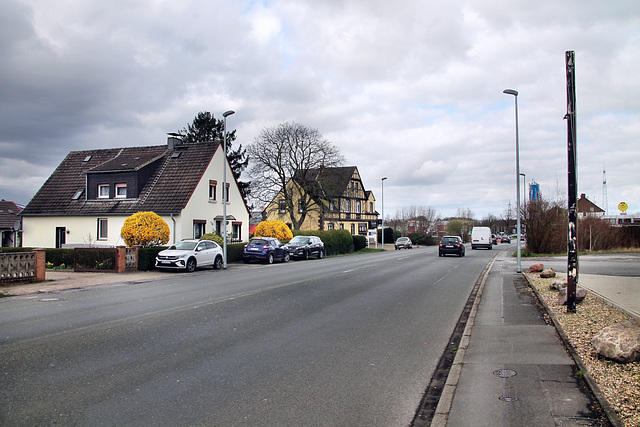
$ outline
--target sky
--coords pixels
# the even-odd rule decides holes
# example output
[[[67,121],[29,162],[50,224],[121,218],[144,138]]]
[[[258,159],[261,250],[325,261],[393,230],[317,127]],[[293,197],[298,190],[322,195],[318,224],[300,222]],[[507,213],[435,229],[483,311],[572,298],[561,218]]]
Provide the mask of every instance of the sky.
[[[349,165],[358,166],[365,189],[373,191],[381,211],[383,176],[385,217],[412,206],[433,208],[443,217],[455,215],[460,209],[470,210],[477,219],[501,215],[516,202],[516,138],[515,97],[502,93],[506,88],[517,90],[520,168],[524,198],[524,180],[537,182],[545,199],[567,200],[567,104],[565,51],[575,51],[578,191],[611,214],[619,214],[618,203],[627,202],[629,213],[640,213],[640,4],[637,0],[462,0],[458,1],[402,0],[394,3],[376,0],[170,0],[1,0],[0,17],[0,198],[26,205],[68,153],[77,150],[166,144],[167,133],[182,130],[201,111],[210,111],[219,119],[227,109],[237,112],[226,120],[228,128],[238,131],[235,146],[251,144],[262,129],[291,121],[316,129],[339,148]]]

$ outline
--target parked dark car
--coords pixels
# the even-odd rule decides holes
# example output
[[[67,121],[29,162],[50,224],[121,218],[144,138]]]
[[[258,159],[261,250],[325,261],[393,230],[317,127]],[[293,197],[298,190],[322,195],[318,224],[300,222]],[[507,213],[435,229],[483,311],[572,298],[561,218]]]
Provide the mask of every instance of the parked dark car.
[[[453,254],[457,255],[461,257],[465,255],[465,248],[463,242],[461,238],[457,236],[444,236],[441,240],[439,247],[439,256],[441,257],[448,254]]]
[[[409,237],[401,237],[396,240],[395,245],[395,250],[406,249],[412,249],[412,243]]]
[[[298,259],[309,259],[310,256],[315,256],[321,260],[324,256],[324,244],[320,238],[316,236],[296,236],[285,245],[289,248],[290,257]]]
[[[505,243],[509,244],[510,242],[510,237],[507,235],[503,235],[502,238],[501,242],[504,243]]]
[[[246,264],[254,260],[258,260],[271,265],[276,260],[280,260],[283,262],[288,262],[290,258],[289,248],[277,239],[268,237],[254,237],[248,244],[244,246],[243,253],[243,260]]]

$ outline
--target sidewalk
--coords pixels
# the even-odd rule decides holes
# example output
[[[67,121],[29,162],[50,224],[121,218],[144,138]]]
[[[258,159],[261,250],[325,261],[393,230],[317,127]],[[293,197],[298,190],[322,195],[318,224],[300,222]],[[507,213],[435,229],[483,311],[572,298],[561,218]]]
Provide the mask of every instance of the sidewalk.
[[[461,343],[431,426],[489,426],[526,425],[537,426],[572,425],[600,425],[598,413],[593,410],[593,398],[578,378],[574,361],[567,353],[553,326],[549,326],[540,315],[533,296],[528,290],[526,279],[516,272],[516,261],[502,252],[496,258],[472,311]]]

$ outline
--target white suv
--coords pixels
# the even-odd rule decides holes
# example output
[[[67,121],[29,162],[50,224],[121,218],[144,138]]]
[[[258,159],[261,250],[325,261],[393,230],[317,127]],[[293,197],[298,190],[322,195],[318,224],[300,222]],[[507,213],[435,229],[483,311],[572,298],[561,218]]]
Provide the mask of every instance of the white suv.
[[[223,261],[223,252],[221,247],[216,243],[210,240],[183,240],[163,251],[159,252],[156,258],[155,267],[159,269],[183,269],[188,272],[192,272],[198,267],[211,266],[215,269],[222,269]]]

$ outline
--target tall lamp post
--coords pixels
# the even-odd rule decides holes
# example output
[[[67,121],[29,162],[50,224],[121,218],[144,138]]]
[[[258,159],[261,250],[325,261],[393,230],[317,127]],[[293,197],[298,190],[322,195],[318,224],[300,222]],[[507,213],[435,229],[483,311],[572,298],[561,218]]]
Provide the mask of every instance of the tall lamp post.
[[[517,206],[517,272],[521,274],[521,244],[520,242],[521,236],[520,201],[520,179],[519,156],[519,141],[518,118],[518,102],[517,104],[518,91],[511,89],[506,89],[502,92],[514,96],[515,104],[516,139],[516,162]]]
[[[227,199],[228,193],[226,180],[227,158],[227,154],[226,150],[227,144],[227,117],[235,113],[235,111],[230,110],[223,113],[224,120],[223,135],[223,195],[222,199],[223,203],[223,269],[226,270],[227,268],[227,214],[226,216]]]
[[[388,177],[383,177],[382,179],[381,177],[382,193],[381,191],[382,197],[382,241],[381,239],[382,245],[382,249],[384,252],[384,182],[387,178]]]

